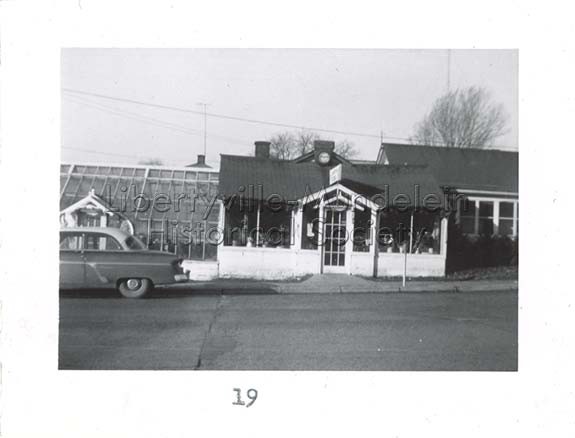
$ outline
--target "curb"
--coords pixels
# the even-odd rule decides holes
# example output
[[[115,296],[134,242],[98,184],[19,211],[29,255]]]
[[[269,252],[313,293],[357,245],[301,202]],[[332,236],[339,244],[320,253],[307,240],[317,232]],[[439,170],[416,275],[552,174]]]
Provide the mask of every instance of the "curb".
[[[489,292],[509,292],[518,290],[518,284],[516,280],[511,281],[489,282],[474,283],[469,281],[463,282],[453,282],[456,284],[407,284],[405,288],[398,284],[383,283],[357,287],[343,286],[331,286],[330,288],[306,287],[305,283],[290,283],[254,282],[235,284],[222,284],[218,282],[197,282],[181,283],[168,288],[177,292],[177,290],[211,294],[314,294],[352,294],[356,293],[383,294],[430,293],[466,293]]]
[[[515,286],[507,286],[487,289],[485,288],[476,288],[462,289],[457,287],[441,288],[437,289],[405,288],[400,287],[398,288],[378,290],[374,289],[356,289],[324,290],[300,291],[294,289],[274,288],[277,293],[286,295],[291,294],[301,295],[308,294],[352,294],[356,293],[373,294],[409,294],[424,293],[428,294],[433,293],[446,293],[455,294],[470,293],[493,292],[515,292],[519,289]]]

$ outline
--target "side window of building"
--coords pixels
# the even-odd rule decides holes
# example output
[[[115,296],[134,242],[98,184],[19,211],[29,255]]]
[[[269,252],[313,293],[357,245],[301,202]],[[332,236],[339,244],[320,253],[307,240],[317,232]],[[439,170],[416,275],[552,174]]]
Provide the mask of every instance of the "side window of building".
[[[512,236],[513,234],[514,206],[514,202],[500,202],[499,207],[499,234],[505,236]]]
[[[487,201],[480,201],[479,208],[478,234],[487,235],[492,235],[494,232],[494,225],[493,218],[494,206],[493,202]]]
[[[476,210],[475,201],[467,199],[464,199],[460,204],[460,208],[459,212],[460,216],[460,221],[461,229],[464,234],[476,234],[475,225],[475,218]]]
[[[472,199],[465,199],[459,205],[459,221],[463,233],[471,235],[496,235],[513,237],[518,235],[518,202],[511,200],[503,200],[499,201]]]
[[[515,228],[515,235],[518,236],[519,232],[519,203],[516,203],[516,208],[515,221],[516,219]]]

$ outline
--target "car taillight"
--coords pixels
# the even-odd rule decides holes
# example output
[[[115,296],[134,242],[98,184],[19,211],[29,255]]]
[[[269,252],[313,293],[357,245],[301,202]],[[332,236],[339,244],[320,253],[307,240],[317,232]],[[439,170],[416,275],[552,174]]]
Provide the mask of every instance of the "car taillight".
[[[174,268],[175,273],[183,273],[183,270],[182,265],[183,259],[177,259],[172,262],[173,269]]]

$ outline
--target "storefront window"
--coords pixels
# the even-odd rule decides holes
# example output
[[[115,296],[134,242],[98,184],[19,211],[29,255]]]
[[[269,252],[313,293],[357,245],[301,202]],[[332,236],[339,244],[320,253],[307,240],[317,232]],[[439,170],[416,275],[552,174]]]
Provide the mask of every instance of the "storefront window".
[[[259,204],[259,214],[257,202],[253,206],[245,205],[240,207],[239,203],[234,203],[230,208],[226,209],[226,226],[224,240],[225,246],[272,247],[290,247],[291,226],[292,218],[291,211],[285,204],[281,205],[262,203]],[[258,215],[259,217],[259,229],[258,226]]]
[[[371,209],[366,208],[362,211],[356,208],[354,215],[353,240],[353,252],[369,252],[370,246],[373,242],[371,242],[371,229],[372,225],[371,216]]]
[[[281,247],[288,248],[290,247],[291,225],[291,211],[283,204],[280,209],[266,204],[262,204],[260,215],[261,244],[265,247]]]
[[[405,248],[412,253],[431,254],[440,254],[441,218],[440,214],[423,211],[415,211],[413,214],[413,229],[411,229],[411,212],[400,212],[392,210],[390,211],[385,211],[381,213],[378,237],[379,251],[382,252],[394,253],[403,252]]]
[[[319,214],[318,201],[304,205],[302,212],[302,223],[301,246],[302,249],[318,249],[319,229]]]

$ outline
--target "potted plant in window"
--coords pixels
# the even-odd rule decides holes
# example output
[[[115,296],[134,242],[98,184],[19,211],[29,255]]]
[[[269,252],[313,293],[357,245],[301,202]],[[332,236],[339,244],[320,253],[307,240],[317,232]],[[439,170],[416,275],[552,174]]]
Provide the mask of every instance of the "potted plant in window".
[[[434,239],[430,232],[426,232],[423,237],[422,240],[422,252],[426,252],[430,254],[434,254],[433,246],[434,248]]]

